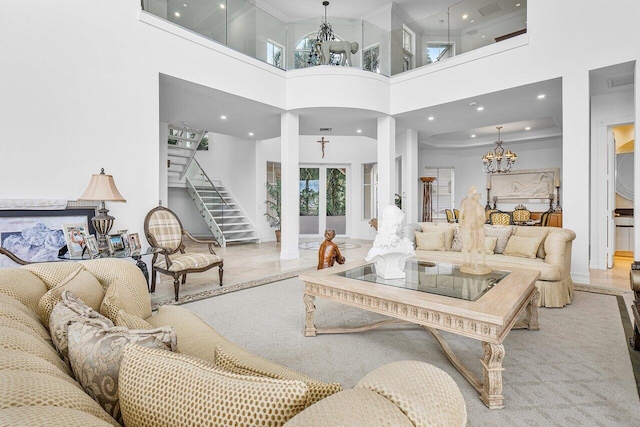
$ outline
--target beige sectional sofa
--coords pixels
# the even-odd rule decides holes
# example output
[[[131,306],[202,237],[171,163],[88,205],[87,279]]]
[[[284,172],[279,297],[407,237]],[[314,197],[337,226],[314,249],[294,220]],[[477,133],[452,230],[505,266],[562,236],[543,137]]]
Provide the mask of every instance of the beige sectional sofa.
[[[536,285],[540,292],[540,307],[563,307],[573,300],[573,283],[570,275],[572,243],[576,236],[572,230],[553,227],[521,226],[497,226],[485,225],[485,231],[491,247],[495,239],[494,253],[486,254],[487,265],[494,268],[508,270],[512,268],[531,269],[540,271],[541,275]],[[460,250],[459,229],[458,224],[425,222],[409,224],[403,233],[417,244],[416,253],[418,257],[438,262],[462,263],[462,254]],[[443,245],[439,247],[433,244],[434,238],[428,238],[427,233],[435,233],[442,236]],[[516,236],[511,246],[515,249],[508,254],[504,253],[511,236]],[[522,245],[528,246],[528,250],[521,250]],[[419,243],[422,239],[425,245],[421,248]],[[412,231],[422,234],[412,236]],[[539,238],[539,245],[534,244]]]
[[[312,427],[323,425],[460,426],[466,425],[466,407],[460,391],[450,376],[434,366],[420,362],[404,361],[383,366],[366,375],[353,389],[345,390],[338,384],[321,382],[247,352],[226,339],[188,310],[179,306],[163,306],[153,314],[146,283],[138,268],[127,260],[101,259],[92,261],[41,263],[0,270],[0,426],[67,426],[71,425],[182,426],[210,425],[219,426],[283,425]]]

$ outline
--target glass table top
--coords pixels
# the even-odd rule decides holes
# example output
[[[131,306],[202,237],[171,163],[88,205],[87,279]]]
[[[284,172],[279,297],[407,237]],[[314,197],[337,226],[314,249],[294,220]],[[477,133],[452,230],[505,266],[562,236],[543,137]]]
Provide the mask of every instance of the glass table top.
[[[100,258],[127,258],[131,257],[135,259],[135,257],[139,257],[153,254],[161,252],[161,248],[148,247],[146,251],[142,252],[138,250],[131,251],[127,249],[116,251],[112,254],[107,253],[109,252],[101,252],[97,255],[93,257],[93,259]],[[64,260],[73,260],[75,261],[92,259],[86,251],[83,254],[82,258],[71,258],[68,252],[62,255],[57,258]]]
[[[459,266],[442,263],[438,263],[408,259],[405,270],[406,279],[383,279],[376,274],[375,264],[369,264],[344,271],[336,274],[336,275],[348,278],[435,294],[471,301],[475,301],[487,292],[510,272],[494,270],[484,275],[474,275],[461,272]]]

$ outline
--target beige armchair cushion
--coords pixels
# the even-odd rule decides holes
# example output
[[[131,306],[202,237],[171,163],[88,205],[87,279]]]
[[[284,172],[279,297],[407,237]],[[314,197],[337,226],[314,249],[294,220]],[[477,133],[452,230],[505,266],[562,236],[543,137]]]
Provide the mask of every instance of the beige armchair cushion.
[[[229,373],[204,360],[185,355],[131,345],[125,347],[120,372],[120,401],[124,422],[127,427],[172,427],[177,425],[248,426],[280,426],[304,409],[307,398],[307,386],[301,381],[280,380],[251,376],[243,376]]]
[[[119,400],[119,373],[123,350],[128,344],[173,351],[176,346],[176,336],[171,327],[165,327],[144,331],[136,330],[132,331],[122,327],[104,328],[91,322],[82,319],[71,324],[67,327],[69,359],[76,378],[87,394],[100,404],[117,422],[122,422]]]
[[[173,272],[191,269],[200,269],[223,260],[222,258],[213,254],[199,253],[192,253],[184,254],[179,253],[169,256],[172,265],[167,270]],[[159,260],[154,267],[165,270],[167,269],[165,257],[159,257]]]
[[[135,288],[135,282],[126,282],[120,279],[116,278],[110,284],[100,306],[100,313],[116,323],[116,319],[119,311],[122,310],[127,313],[145,319],[151,316],[152,312],[150,299],[146,286],[143,290]]]
[[[104,291],[98,280],[89,272],[82,268],[72,272],[68,277],[43,295],[38,304],[38,314],[44,325],[48,327],[50,315],[54,307],[62,298],[61,296],[63,291],[71,291],[86,304],[95,310],[99,310],[102,301],[104,296]]]
[[[120,425],[112,418],[92,399],[79,387],[59,378],[38,372],[12,371],[2,371],[0,375],[0,381],[3,385],[0,389],[0,419],[4,419],[4,410],[19,407],[28,407],[33,414],[39,413],[41,407],[59,407],[73,409],[92,415],[114,426]],[[76,425],[72,423],[73,418],[65,419],[67,426]],[[12,425],[33,425],[27,423],[9,424]],[[61,415],[67,411],[60,411]],[[90,423],[81,425],[94,425]]]

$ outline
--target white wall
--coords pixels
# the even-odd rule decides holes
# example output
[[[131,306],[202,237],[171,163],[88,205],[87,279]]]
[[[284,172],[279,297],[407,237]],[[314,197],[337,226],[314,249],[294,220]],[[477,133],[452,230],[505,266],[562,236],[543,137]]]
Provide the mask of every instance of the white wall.
[[[348,171],[347,183],[348,215],[350,219],[347,225],[347,233],[351,238],[366,239],[374,239],[375,231],[368,224],[368,220],[362,220],[362,164],[377,162],[376,140],[366,137],[331,136],[326,138],[331,142],[325,145],[325,159],[322,158],[321,148],[317,136],[300,135],[300,164],[306,166],[321,165],[341,167],[347,167]],[[256,225],[263,237],[263,241],[275,240],[275,236],[264,217],[266,192],[265,188],[266,176],[266,161],[280,162],[280,137],[267,140],[258,141],[256,149],[256,176],[255,181],[256,199]]]

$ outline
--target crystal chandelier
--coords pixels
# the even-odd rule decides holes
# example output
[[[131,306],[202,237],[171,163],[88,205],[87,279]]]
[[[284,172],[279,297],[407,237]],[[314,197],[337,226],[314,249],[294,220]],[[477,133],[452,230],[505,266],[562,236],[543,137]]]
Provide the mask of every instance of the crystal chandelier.
[[[318,65],[320,60],[318,53],[315,47],[319,43],[330,40],[335,40],[335,36],[332,29],[331,25],[327,21],[327,6],[329,5],[329,1],[323,1],[322,3],[325,8],[325,12],[322,23],[319,30],[315,41],[311,49],[308,62],[309,65]],[[332,59],[331,63],[334,64],[333,57],[332,53]]]
[[[517,155],[513,152],[509,150],[505,151],[502,146],[503,142],[500,138],[500,131],[503,126],[497,126],[498,132],[498,140],[495,142],[496,146],[493,151],[490,151],[482,157],[483,166],[482,168],[483,172],[490,173],[505,173],[515,169],[515,163],[517,159]],[[502,164],[504,159],[504,165]]]

